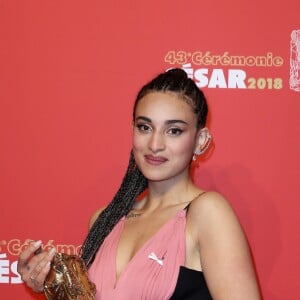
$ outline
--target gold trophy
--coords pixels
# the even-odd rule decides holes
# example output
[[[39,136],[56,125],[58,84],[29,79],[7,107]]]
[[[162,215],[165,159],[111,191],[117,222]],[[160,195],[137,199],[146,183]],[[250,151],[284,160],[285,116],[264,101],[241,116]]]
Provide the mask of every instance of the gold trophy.
[[[88,277],[87,269],[85,265],[83,260],[79,257],[75,255],[70,255],[62,253],[56,253],[51,264],[51,267],[44,284],[44,291],[45,295],[48,300],[95,300],[95,296],[96,290],[95,284],[90,281]]]

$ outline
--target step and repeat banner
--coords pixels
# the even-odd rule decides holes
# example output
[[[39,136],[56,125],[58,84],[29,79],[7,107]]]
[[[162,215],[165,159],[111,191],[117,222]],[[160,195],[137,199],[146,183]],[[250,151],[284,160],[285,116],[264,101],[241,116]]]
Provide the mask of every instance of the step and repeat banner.
[[[237,214],[248,237],[263,296],[266,300],[298,300],[300,238],[299,233],[300,123],[300,5],[298,0],[288,0],[283,3],[272,0],[247,2],[239,1],[137,1],[80,1],[0,0],[0,197],[1,201],[0,232],[0,299],[44,299],[43,295],[32,294],[22,282],[17,272],[17,257],[31,240],[42,239],[44,249],[55,247],[59,252],[78,253],[87,232],[89,218],[94,211],[111,200],[120,183],[127,165],[131,144],[131,113],[135,96],[141,85],[163,70],[176,67],[183,68],[207,96],[210,110],[208,126],[215,140],[209,156],[192,169],[195,182],[202,188],[218,191],[227,197]]]

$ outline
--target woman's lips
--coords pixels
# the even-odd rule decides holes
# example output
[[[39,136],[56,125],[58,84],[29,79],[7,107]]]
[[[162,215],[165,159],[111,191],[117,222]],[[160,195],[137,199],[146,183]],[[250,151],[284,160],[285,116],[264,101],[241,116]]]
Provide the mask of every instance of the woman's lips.
[[[166,158],[159,156],[145,155],[145,159],[149,164],[154,165],[160,165],[166,162],[167,160]]]

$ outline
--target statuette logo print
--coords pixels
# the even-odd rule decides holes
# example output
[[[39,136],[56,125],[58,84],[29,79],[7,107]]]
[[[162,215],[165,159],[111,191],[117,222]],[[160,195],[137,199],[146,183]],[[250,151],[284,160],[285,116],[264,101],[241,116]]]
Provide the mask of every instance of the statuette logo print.
[[[296,29],[298,30],[293,30],[291,34],[290,47],[290,89],[291,89],[295,91],[300,92],[300,29]]]

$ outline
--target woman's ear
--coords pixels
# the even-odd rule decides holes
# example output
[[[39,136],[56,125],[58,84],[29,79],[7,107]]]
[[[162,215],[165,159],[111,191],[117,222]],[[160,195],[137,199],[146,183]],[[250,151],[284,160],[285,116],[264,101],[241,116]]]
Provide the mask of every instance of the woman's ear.
[[[194,152],[193,160],[196,160],[196,156],[199,155],[203,154],[209,147],[212,139],[212,137],[207,127],[200,129],[197,134],[197,138],[196,145]]]

